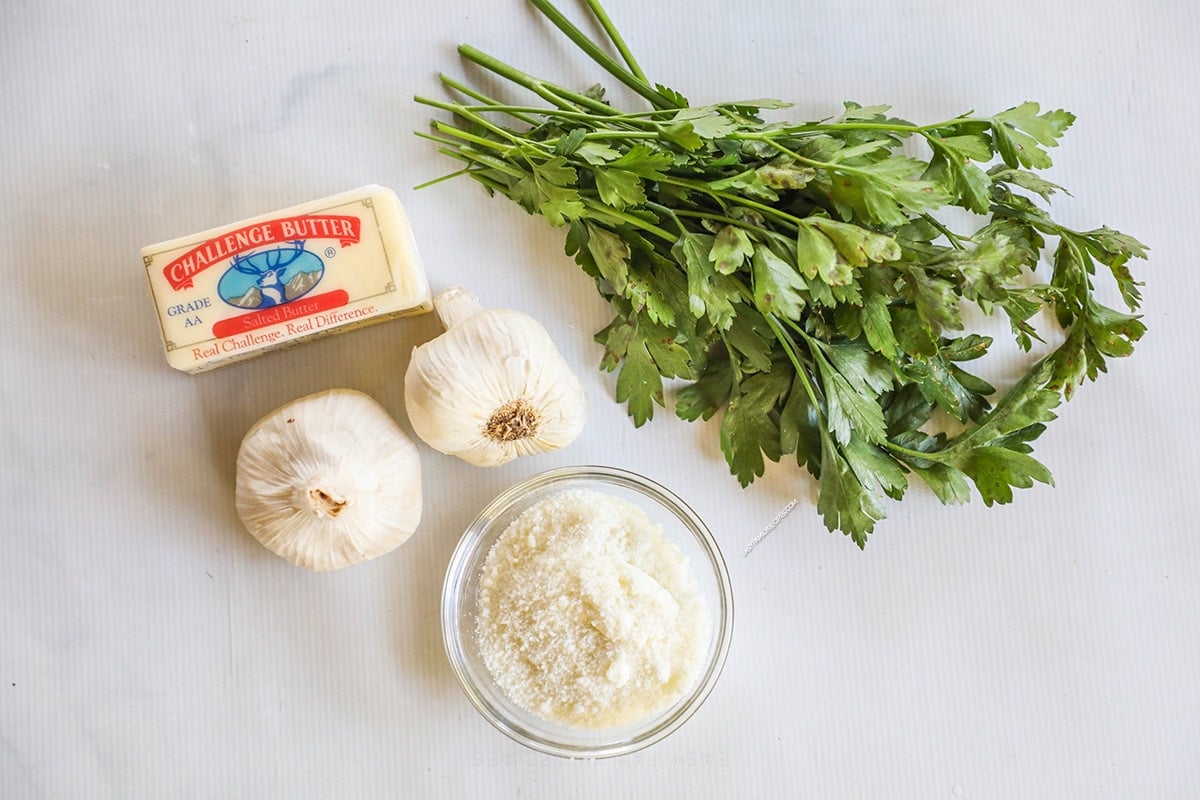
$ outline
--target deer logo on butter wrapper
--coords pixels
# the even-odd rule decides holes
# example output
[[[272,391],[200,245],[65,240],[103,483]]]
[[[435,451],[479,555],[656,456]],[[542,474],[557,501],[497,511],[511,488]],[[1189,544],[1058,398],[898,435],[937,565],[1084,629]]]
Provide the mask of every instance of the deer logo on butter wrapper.
[[[291,302],[307,294],[320,282],[326,268],[321,258],[304,247],[305,241],[297,240],[285,246],[234,256],[230,266],[221,277],[217,287],[220,298],[229,305],[244,309],[259,309]]]

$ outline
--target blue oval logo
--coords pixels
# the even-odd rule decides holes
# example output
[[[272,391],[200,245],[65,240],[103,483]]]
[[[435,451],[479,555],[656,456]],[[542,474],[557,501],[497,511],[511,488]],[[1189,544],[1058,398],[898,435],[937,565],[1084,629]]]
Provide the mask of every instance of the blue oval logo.
[[[325,267],[321,257],[304,248],[305,241],[293,241],[287,245],[233,257],[231,265],[219,280],[217,288],[219,295],[224,302],[235,307],[251,310],[289,303],[309,293],[322,279]]]

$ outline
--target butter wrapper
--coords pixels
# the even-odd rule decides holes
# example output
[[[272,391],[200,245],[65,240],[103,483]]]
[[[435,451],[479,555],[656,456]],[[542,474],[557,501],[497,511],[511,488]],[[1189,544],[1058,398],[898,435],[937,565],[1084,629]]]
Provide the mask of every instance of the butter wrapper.
[[[368,186],[143,248],[141,252],[159,320],[167,361],[172,367],[190,373],[198,373],[310,339],[432,309],[430,289],[406,216],[396,194],[382,186]]]

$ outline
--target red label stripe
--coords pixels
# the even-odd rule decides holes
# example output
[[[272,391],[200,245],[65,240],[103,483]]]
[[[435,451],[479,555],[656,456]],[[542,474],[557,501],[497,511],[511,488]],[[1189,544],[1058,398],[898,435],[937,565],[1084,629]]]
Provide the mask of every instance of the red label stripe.
[[[343,289],[301,298],[291,302],[270,307],[234,317],[220,320],[213,325],[213,335],[217,338],[225,338],[279,323],[306,317],[346,305],[349,301],[348,293]]]

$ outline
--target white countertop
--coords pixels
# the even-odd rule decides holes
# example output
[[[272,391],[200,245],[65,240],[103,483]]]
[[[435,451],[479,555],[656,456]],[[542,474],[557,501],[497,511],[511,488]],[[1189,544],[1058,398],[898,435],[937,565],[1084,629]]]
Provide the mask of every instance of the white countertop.
[[[836,114],[843,100],[891,103],[900,116],[925,122],[1037,100],[1078,114],[1048,177],[1072,190],[1055,213],[1080,228],[1111,224],[1149,243],[1153,259],[1139,264],[1148,333],[1136,354],[1078,393],[1036,447],[1058,485],[1021,491],[1012,506],[943,508],[925,491],[892,505],[864,552],[820,525],[808,474],[779,465],[746,491],[725,470],[715,424],[687,424],[664,413],[638,431],[625,418],[591,335],[609,321],[605,303],[562,250],[561,233],[464,179],[412,191],[453,166],[417,136],[430,115],[410,97],[440,94],[435,72],[465,74],[453,47],[463,41],[579,88],[604,78],[519,0],[447,0],[437,3],[31,2],[8,2],[0,35],[0,271],[0,501],[5,557],[0,559],[0,798],[791,797],[850,798],[1193,798],[1200,795],[1200,540],[1196,534],[1196,300],[1197,154],[1200,5],[1186,0],[868,3],[864,0],[607,3],[650,76],[702,102],[769,96],[793,100],[796,120]],[[387,557],[334,574],[310,574],[273,557],[243,531],[232,505],[234,457],[243,432],[263,413],[296,396],[337,385],[366,390],[406,425],[400,387],[410,348],[439,332],[432,316],[388,323],[193,377],[166,367],[138,253],[141,246],[372,182],[396,188],[410,215],[434,288],[465,283],[490,305],[521,307],[542,320],[582,377],[592,409],[587,432],[565,451],[483,471],[423,448],[427,515],[417,536]],[[442,574],[460,531],[496,492],[540,470],[582,462],[627,467],[664,482],[709,522],[729,561],[738,616],[728,666],[710,699],[682,730],[645,752],[604,762],[569,762],[527,751],[488,726],[455,685],[442,651],[437,612]],[[794,497],[798,506],[746,557],[740,552]]]

